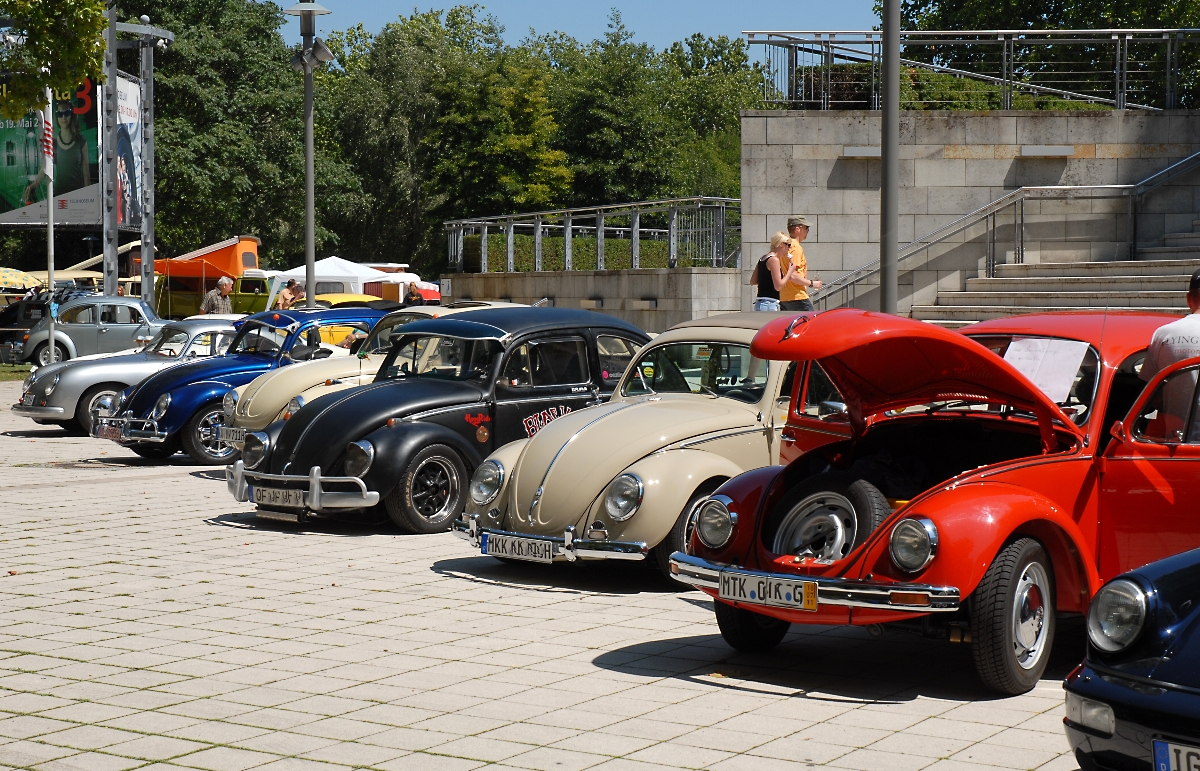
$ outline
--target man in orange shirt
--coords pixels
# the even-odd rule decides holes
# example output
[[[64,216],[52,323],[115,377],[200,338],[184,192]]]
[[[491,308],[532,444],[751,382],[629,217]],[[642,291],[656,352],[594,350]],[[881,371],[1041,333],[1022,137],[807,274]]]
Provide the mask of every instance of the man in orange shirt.
[[[780,292],[780,309],[786,311],[811,311],[815,309],[808,294],[807,289],[819,290],[823,284],[820,280],[811,280],[807,278],[807,263],[801,243],[806,239],[810,229],[810,223],[805,217],[796,215],[789,218],[787,222],[788,232],[792,239],[789,255],[792,264],[796,269]]]

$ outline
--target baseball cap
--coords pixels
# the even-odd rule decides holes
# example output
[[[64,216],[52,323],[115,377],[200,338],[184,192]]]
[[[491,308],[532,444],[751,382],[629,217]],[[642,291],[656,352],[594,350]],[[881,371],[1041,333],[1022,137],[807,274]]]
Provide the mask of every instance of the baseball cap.
[[[811,224],[806,217],[798,215],[793,215],[787,219],[787,227],[791,228],[792,227],[801,226],[811,228]]]
[[[1200,269],[1197,269],[1191,276],[1189,284],[1189,294],[1200,294]]]

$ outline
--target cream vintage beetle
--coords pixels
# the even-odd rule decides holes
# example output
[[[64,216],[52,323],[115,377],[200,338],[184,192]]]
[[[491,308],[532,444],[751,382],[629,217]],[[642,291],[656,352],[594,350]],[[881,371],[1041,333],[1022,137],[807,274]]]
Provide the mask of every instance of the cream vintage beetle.
[[[748,345],[760,327],[785,313],[735,313],[685,322],[668,330],[639,352],[609,403],[557,417],[529,429],[531,436],[500,447],[477,468],[471,482],[467,507],[454,530],[486,554],[500,558],[546,562],[582,559],[645,559],[653,550],[660,568],[669,576],[669,555],[686,541],[690,511],[724,481],[747,470],[777,463],[795,365],[752,359]]]

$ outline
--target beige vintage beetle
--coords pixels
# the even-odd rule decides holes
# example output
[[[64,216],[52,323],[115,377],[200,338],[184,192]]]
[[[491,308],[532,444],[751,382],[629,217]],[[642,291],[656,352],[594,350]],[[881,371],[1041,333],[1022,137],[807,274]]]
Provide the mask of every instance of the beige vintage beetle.
[[[393,331],[408,322],[445,316],[483,308],[512,307],[520,304],[502,302],[464,300],[445,306],[416,306],[389,313],[377,322],[364,340],[349,338],[340,342],[358,355],[334,356],[271,370],[246,384],[225,394],[223,402],[226,423],[220,430],[219,439],[241,450],[247,432],[258,431],[300,409],[306,403],[327,393],[371,382],[391,346]]]
[[[660,569],[669,576],[669,555],[685,543],[693,508],[724,481],[748,470],[778,463],[781,433],[786,417],[795,364],[761,361],[750,356],[749,344],[760,327],[785,313],[736,313],[679,323],[640,350],[609,403],[552,417],[532,428],[531,437],[503,445],[478,467],[471,482],[467,507],[454,530],[488,556],[545,563],[583,559],[644,559],[652,552]]]

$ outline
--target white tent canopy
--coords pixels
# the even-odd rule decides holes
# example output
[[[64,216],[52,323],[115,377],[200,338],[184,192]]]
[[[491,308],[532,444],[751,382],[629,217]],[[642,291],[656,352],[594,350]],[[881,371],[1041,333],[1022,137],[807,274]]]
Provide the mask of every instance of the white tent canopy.
[[[385,282],[394,275],[367,267],[332,255],[315,263],[315,288],[305,287],[306,291],[321,294],[345,293],[352,294],[364,294],[364,284]],[[306,279],[306,269],[304,265],[281,272],[274,277],[268,302],[268,307],[272,306],[275,297],[281,287],[290,279],[296,279],[302,286]]]

